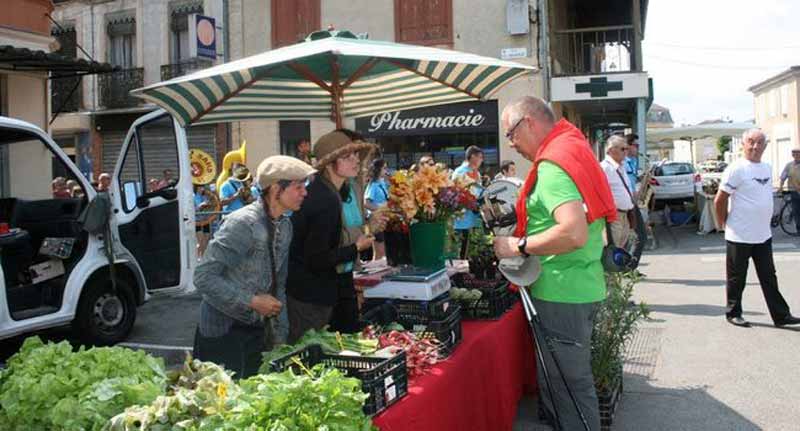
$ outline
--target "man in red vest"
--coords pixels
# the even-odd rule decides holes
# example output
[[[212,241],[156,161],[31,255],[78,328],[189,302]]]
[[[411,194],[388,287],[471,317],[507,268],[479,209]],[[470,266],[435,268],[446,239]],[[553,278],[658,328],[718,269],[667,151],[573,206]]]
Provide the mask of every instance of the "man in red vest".
[[[543,100],[533,97],[524,97],[507,106],[502,113],[501,122],[510,146],[533,164],[521,191],[517,209],[517,229],[514,236],[495,238],[494,246],[498,258],[535,255],[541,261],[541,275],[529,288],[533,301],[544,327],[560,338],[572,340],[575,344],[554,343],[562,370],[592,430],[600,430],[598,405],[591,368],[590,349],[594,315],[598,305],[607,295],[601,258],[606,220],[616,220],[616,208],[604,173],[583,134],[566,120],[556,121],[553,113]],[[554,400],[549,398],[541,371],[539,376],[540,392],[545,408],[552,419],[554,402],[560,414],[562,430],[584,429],[550,356],[545,355],[549,371],[555,375],[551,378]]]

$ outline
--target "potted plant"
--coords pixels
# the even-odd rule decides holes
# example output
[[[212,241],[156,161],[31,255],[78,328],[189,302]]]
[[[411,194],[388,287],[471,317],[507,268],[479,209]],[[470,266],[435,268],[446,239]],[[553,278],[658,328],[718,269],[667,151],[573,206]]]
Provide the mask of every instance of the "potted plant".
[[[464,184],[449,178],[447,170],[441,169],[434,166],[421,166],[417,172],[399,170],[389,179],[389,208],[401,214],[409,227],[411,256],[413,263],[418,267],[439,268],[444,266],[445,248],[447,237],[448,225],[454,217],[467,209],[472,210],[477,209],[477,201]]]
[[[592,367],[600,408],[602,430],[610,429],[618,401],[623,389],[623,376],[622,372],[625,348],[635,334],[639,321],[649,316],[649,310],[644,302],[632,306],[631,301],[634,285],[640,280],[635,272],[606,274],[607,288],[607,297],[600,307],[595,319],[591,345],[591,355]]]
[[[481,227],[470,230],[467,248],[467,256],[469,264],[469,271],[478,279],[488,280],[496,278],[496,258],[493,247],[493,242],[494,236],[490,233],[488,233]]]

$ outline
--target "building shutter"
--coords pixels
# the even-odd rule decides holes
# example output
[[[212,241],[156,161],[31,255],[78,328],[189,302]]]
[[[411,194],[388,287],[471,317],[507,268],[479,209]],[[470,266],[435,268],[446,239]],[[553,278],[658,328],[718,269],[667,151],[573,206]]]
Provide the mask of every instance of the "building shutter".
[[[453,41],[452,20],[452,0],[395,0],[395,36],[397,42],[424,45],[452,45]]]
[[[121,147],[127,133],[126,131],[109,131],[104,133],[103,132],[102,155],[102,172],[105,173],[113,174],[115,165],[120,152]]]
[[[320,30],[320,0],[272,0],[272,47],[276,48],[293,44],[303,39],[310,33],[314,31]]]
[[[165,130],[164,134],[160,137],[149,133],[144,154],[144,159],[147,177],[160,179],[164,169],[177,170],[177,160],[175,154],[176,148],[172,134]],[[216,127],[212,126],[187,127],[187,142],[189,149],[198,149],[207,153],[216,160],[216,149],[215,145]],[[110,131],[103,134],[103,172],[113,173],[124,139],[127,133],[126,131]]]

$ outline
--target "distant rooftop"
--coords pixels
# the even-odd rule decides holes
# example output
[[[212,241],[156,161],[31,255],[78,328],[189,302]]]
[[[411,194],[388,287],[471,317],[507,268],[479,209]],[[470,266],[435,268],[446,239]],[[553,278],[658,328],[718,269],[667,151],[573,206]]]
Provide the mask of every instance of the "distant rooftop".
[[[792,76],[800,76],[800,66],[793,66],[788,69],[776,75],[771,77],[748,88],[748,92],[749,91],[753,93],[759,92],[776,84]]]

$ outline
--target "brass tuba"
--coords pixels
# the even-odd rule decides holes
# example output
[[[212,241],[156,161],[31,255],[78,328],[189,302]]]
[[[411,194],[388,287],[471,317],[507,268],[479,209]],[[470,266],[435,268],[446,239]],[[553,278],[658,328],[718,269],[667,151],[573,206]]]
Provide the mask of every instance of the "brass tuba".
[[[218,194],[221,188],[230,176],[232,168],[235,164],[246,164],[246,141],[243,142],[239,149],[228,152],[223,159],[221,171],[216,181],[216,193]]]

